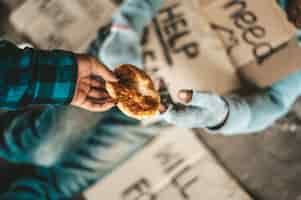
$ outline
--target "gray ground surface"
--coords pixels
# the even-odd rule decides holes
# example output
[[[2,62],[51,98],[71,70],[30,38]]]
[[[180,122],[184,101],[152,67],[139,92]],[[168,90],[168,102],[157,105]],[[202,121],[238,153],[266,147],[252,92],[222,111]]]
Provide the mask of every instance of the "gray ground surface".
[[[301,99],[295,105],[292,111],[288,116],[281,120],[275,125],[262,133],[248,136],[239,136],[229,137],[210,135],[206,133],[201,133],[202,137],[224,166],[232,173],[255,199],[274,200],[301,200]]]

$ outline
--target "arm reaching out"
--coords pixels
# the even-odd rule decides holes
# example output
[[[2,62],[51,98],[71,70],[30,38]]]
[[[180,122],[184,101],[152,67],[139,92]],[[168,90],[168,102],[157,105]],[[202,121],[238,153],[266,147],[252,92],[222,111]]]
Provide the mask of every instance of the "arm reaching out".
[[[58,50],[46,51],[28,48],[24,49],[20,49],[8,41],[0,41],[0,109],[13,110],[22,109],[29,106],[41,104],[48,104],[59,105],[70,104],[91,111],[105,111],[111,108],[114,104],[104,88],[104,81],[117,81],[116,77],[102,64],[92,57],[85,55],[76,55],[70,52]]]
[[[291,107],[296,100],[301,94],[301,71],[298,72],[287,77],[287,78],[276,83],[269,88],[262,92],[246,97],[227,97],[226,100],[229,105],[229,116],[226,122],[218,131],[231,134],[236,133],[244,133],[257,132],[262,130],[272,125],[274,122],[288,113]]]
[[[231,96],[233,97],[220,97],[214,94],[198,92],[194,91],[191,99],[183,110],[176,110],[171,108],[162,116],[167,122],[188,128],[207,128],[213,132],[220,132],[229,135],[243,133],[251,133],[260,131],[272,125],[277,120],[287,114],[292,105],[301,94],[301,71],[300,71],[278,82],[265,90],[245,97]]]

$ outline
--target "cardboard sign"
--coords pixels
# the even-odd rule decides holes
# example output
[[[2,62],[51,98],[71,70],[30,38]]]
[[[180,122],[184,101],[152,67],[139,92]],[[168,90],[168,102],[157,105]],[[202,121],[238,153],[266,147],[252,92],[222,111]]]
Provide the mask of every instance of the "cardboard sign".
[[[251,63],[255,59],[258,63],[262,63],[268,57],[273,55],[273,53],[281,49],[280,46],[286,43],[296,35],[296,29],[288,21],[282,9],[280,8],[275,0],[225,0],[216,0],[201,8],[206,15],[208,17],[213,28],[221,37],[226,47],[228,54],[232,59],[236,67],[241,67]]]
[[[165,0],[164,5],[154,20],[153,24],[149,27],[144,44],[144,51],[145,65],[148,71],[158,77],[164,80],[167,84],[175,101],[177,91],[181,89],[193,89],[214,91],[220,93],[225,93],[239,87],[240,83],[234,67],[233,67],[221,41],[217,34],[210,28],[210,24],[205,17],[200,15],[200,6],[198,0],[180,1],[182,0]]]
[[[252,62],[252,63],[246,66],[239,69],[240,76],[245,78],[246,80],[250,80],[258,86],[264,87],[268,86],[277,81],[283,79],[287,75],[295,72],[301,69],[301,49],[296,38],[291,39],[281,50],[276,52],[270,57],[260,64],[256,62]]]
[[[227,173],[216,161],[215,159],[202,143],[195,137],[192,131],[184,129],[173,128],[169,128],[161,132],[161,136],[156,139],[143,150],[113,173],[113,174],[102,180],[84,193],[87,200],[109,199],[112,200],[144,200],[148,199],[157,200],[188,200],[211,199],[236,200],[251,200],[251,198]]]
[[[206,14],[213,28],[219,35],[223,41],[228,54],[238,71],[239,75],[247,80],[252,82],[261,87],[271,86],[270,85],[301,69],[301,56],[300,58],[301,51],[296,36],[296,29],[288,20],[284,11],[280,8],[275,0],[267,0],[263,1],[259,0],[218,0],[212,1],[204,0],[200,0],[201,8],[201,12]]]
[[[263,1],[259,0],[217,0],[213,1],[205,0],[190,0],[185,2],[177,1],[166,1],[162,9],[151,28],[154,32],[149,34],[149,41],[146,46],[145,62],[147,67],[154,70],[158,76],[166,82],[174,100],[177,100],[176,94],[179,89],[191,89],[213,91],[222,94],[232,91],[240,86],[237,74],[261,87],[269,86],[275,82],[300,69],[301,57],[301,50],[298,46],[296,38],[296,29],[287,19],[284,12],[274,0]]]
[[[112,13],[115,7],[113,3],[109,0],[50,0],[28,0],[15,11],[14,11],[10,18],[10,20],[17,30],[29,36],[38,47],[45,49],[60,48],[75,51],[80,51],[85,50],[92,39],[95,38],[98,28],[106,22],[110,22]]]

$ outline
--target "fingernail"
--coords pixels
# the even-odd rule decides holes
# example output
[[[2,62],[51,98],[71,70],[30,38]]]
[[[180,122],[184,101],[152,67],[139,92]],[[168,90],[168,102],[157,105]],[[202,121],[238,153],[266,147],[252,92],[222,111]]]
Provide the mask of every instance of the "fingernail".
[[[178,95],[180,99],[186,102],[187,102],[191,101],[192,97],[192,95],[193,91],[191,90],[181,90]]]
[[[159,108],[159,111],[161,114],[167,111],[167,107],[166,106],[161,104]]]

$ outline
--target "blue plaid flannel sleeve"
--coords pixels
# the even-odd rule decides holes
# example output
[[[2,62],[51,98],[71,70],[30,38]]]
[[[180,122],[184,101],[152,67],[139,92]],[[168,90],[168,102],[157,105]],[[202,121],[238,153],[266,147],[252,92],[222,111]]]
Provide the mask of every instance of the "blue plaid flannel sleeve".
[[[11,184],[7,192],[0,194],[0,199],[3,200],[64,200],[69,199],[64,196],[56,187],[54,183],[56,174],[54,172],[51,168],[43,168],[35,167],[29,175],[22,177],[15,182]]]
[[[19,180],[12,186],[11,187],[9,191],[2,195],[0,197],[1,200],[36,200],[48,200],[55,199],[50,197],[51,193],[47,192],[49,191],[52,185],[43,182],[36,177],[29,179],[31,178]]]
[[[32,105],[41,104],[53,104],[57,105],[68,104],[72,99],[75,91],[77,75],[77,63],[75,57],[72,53],[59,50],[47,51],[37,50],[29,48],[24,49],[19,49],[13,44],[7,41],[0,41],[0,109],[14,110]]]

